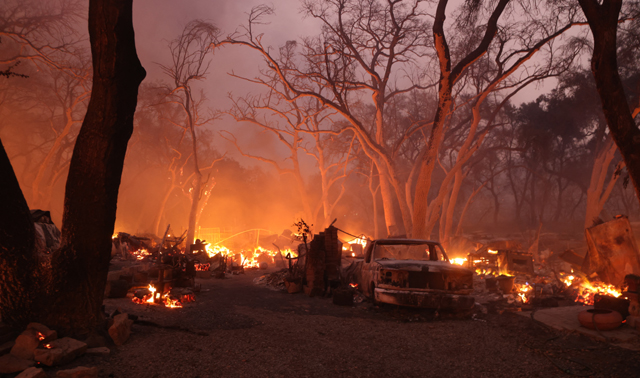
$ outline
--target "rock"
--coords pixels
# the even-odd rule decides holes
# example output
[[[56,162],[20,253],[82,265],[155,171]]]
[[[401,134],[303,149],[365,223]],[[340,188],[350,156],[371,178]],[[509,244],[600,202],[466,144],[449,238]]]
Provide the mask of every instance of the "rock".
[[[55,340],[50,343],[51,349],[37,349],[35,355],[36,361],[41,362],[48,366],[62,365],[70,362],[77,357],[85,353],[87,349],[87,344],[78,340],[66,337],[56,340]]]
[[[20,334],[15,340],[15,344],[12,348],[10,353],[15,356],[23,359],[32,360],[34,357],[34,350],[39,346],[40,342],[40,336],[39,332],[33,329],[27,329]]]
[[[63,360],[64,354],[62,349],[57,348],[55,349],[36,349],[34,355],[35,360],[47,366],[53,366],[60,365],[62,360]]]
[[[34,365],[34,362],[30,360],[21,358],[16,356],[12,354],[6,354],[0,358],[0,374],[10,374],[20,372]]]
[[[113,319],[114,320],[113,324],[109,327],[108,332],[114,342],[115,345],[123,345],[129,337],[131,332],[131,325],[133,324],[133,320],[130,320],[127,314],[123,312],[123,314],[116,315]]]
[[[105,356],[110,354],[110,349],[106,347],[98,347],[94,348],[91,348],[87,349],[86,354],[90,355],[94,355]]]
[[[25,370],[17,376],[14,378],[47,378],[47,375],[42,368],[31,367]]]
[[[97,367],[84,367],[80,366],[73,369],[63,370],[56,372],[56,378],[98,378],[98,371]]]
[[[49,329],[48,327],[42,324],[33,322],[28,324],[26,328],[27,330],[31,329],[41,333],[44,338],[41,342],[47,343],[56,339],[57,339],[57,331]]]

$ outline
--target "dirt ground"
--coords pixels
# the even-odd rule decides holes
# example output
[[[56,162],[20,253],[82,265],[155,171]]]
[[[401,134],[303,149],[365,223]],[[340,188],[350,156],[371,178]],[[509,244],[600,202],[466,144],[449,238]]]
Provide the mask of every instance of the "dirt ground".
[[[139,316],[143,320],[168,327],[134,324],[133,333],[125,345],[117,347],[109,344],[111,355],[103,357],[85,355],[64,368],[79,366],[98,366],[101,377],[126,378],[187,377],[191,378],[220,377],[552,377],[579,376],[608,377],[638,377],[640,373],[640,353],[616,347],[581,336],[553,331],[527,318],[508,313],[461,319],[426,311],[386,306],[378,307],[366,302],[350,307],[334,306],[330,298],[310,298],[302,294],[293,295],[259,286],[252,282],[265,271],[247,271],[246,275],[232,276],[223,280],[210,279],[197,281],[203,285],[196,302],[187,304],[181,309],[170,309],[159,306],[133,304],[127,299],[109,299],[105,301],[107,311],[120,310]]]

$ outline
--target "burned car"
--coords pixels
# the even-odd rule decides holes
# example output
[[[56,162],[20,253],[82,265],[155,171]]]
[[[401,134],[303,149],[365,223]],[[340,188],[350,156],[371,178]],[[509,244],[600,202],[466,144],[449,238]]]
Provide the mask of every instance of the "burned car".
[[[451,310],[468,310],[474,307],[475,300],[470,295],[473,285],[473,272],[460,266],[451,264],[442,246],[437,242],[425,240],[405,239],[383,239],[371,241],[366,248],[359,275],[359,285],[364,295],[370,298],[375,302],[394,304],[405,306]]]

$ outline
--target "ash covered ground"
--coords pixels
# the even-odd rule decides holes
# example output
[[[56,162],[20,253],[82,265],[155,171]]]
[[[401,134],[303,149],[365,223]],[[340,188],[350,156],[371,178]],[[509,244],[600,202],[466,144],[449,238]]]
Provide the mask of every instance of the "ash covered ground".
[[[553,377],[580,376],[607,377],[637,376],[640,367],[639,353],[577,335],[553,331],[531,319],[506,312],[502,314],[481,314],[464,317],[392,306],[375,306],[366,301],[350,307],[335,306],[330,298],[309,297],[303,294],[290,294],[253,283],[266,272],[248,269],[245,275],[233,275],[226,279],[198,279],[202,289],[194,303],[189,303],[179,310],[155,305],[137,305],[126,299],[105,299],[108,313],[117,309],[137,316],[147,324],[133,324],[133,333],[125,344],[118,347],[110,345],[111,355],[103,357],[85,355],[64,368],[75,366],[98,366],[100,377],[138,377],[142,378],[171,377],[364,377]],[[148,325],[153,323],[166,328]]]

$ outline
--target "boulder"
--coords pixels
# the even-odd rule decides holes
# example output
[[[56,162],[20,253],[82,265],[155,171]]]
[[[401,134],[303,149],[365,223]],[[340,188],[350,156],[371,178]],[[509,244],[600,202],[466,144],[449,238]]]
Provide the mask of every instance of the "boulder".
[[[113,324],[109,327],[108,332],[112,339],[115,345],[122,345],[126,342],[130,335],[133,322],[126,313],[116,315],[113,319]]]
[[[39,332],[33,329],[26,329],[16,338],[15,343],[11,350],[11,354],[17,357],[28,360],[32,360],[34,357],[34,350],[39,346],[40,342],[40,336]]]
[[[62,365],[70,362],[77,357],[85,353],[87,349],[87,344],[78,340],[67,337],[50,342],[51,349],[37,349],[35,353],[35,360],[49,366]]]
[[[23,371],[28,368],[33,366],[34,362],[31,360],[21,358],[16,356],[12,354],[7,354],[0,357],[0,374],[8,374],[17,373]]]
[[[73,369],[63,370],[56,372],[56,378],[98,378],[98,371],[97,367],[84,367],[80,366]]]
[[[63,350],[59,348],[53,349],[36,349],[34,355],[35,361],[39,362],[47,366],[53,366],[60,365],[63,360],[64,355]]]
[[[34,322],[28,324],[26,328],[27,330],[31,329],[41,333],[44,338],[41,342],[47,343],[56,339],[57,339],[57,331],[49,329],[48,327],[42,324]]]
[[[17,376],[14,378],[47,378],[47,375],[42,368],[31,367],[25,370]]]

